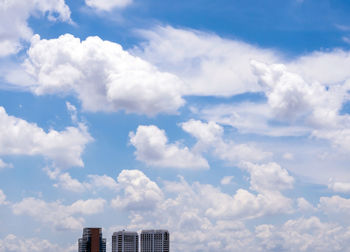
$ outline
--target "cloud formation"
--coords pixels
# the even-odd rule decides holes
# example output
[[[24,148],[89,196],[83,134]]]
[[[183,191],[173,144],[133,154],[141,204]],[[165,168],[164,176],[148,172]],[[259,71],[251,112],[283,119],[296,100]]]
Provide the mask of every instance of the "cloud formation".
[[[58,131],[51,129],[47,132],[34,123],[30,123],[22,119],[8,115],[3,107],[0,107],[0,155],[40,155],[51,160],[55,166],[63,168],[73,166],[84,166],[81,156],[85,147],[92,139],[85,125],[80,123],[78,127],[68,127],[62,131]]]
[[[63,248],[59,246],[56,244],[54,244],[47,240],[41,240],[37,238],[22,239],[13,234],[8,235],[2,239],[0,239],[0,251],[13,252],[43,252],[47,251],[54,252],[60,252],[64,251],[67,252],[71,252],[76,251],[76,246],[71,246]]]
[[[263,151],[255,147],[254,144],[237,144],[230,140],[224,140],[224,131],[223,127],[216,123],[212,121],[210,121],[207,123],[197,120],[192,119],[188,121],[181,124],[182,129],[196,138],[197,142],[194,149],[199,152],[210,152],[220,159],[234,164],[238,164],[242,161],[261,161],[269,158],[273,155],[271,153]]]
[[[71,22],[70,15],[71,13],[69,8],[66,4],[64,0],[50,1],[52,0],[28,0],[24,1],[20,0],[13,0],[9,1],[0,1],[0,35],[1,39],[0,44],[0,57],[16,53],[23,47],[22,42],[24,41],[29,42],[33,34],[32,30],[28,25],[27,21],[31,15],[41,15],[46,16],[51,21],[56,21]]]
[[[142,173],[138,171],[124,171],[120,174],[127,173],[137,174],[147,182],[147,184],[152,183],[154,188],[161,192],[162,197],[159,196],[151,211],[145,211],[145,209],[140,207],[129,209],[123,208],[128,211],[130,220],[129,229],[151,228],[155,226],[161,227],[165,227],[171,230],[174,241],[173,248],[177,251],[187,251],[190,247],[192,251],[239,251],[246,247],[251,252],[256,246],[250,242],[255,239],[254,235],[244,226],[242,220],[259,218],[266,215],[277,214],[288,214],[293,210],[292,201],[278,192],[266,191],[262,193],[254,194],[244,189],[240,188],[232,195],[222,192],[220,189],[209,184],[203,184],[196,182],[190,184],[182,177],[177,181],[163,181],[164,186],[160,190],[156,183],[150,180]],[[136,202],[142,202],[141,199],[146,200],[149,189],[141,190],[141,183],[128,183],[130,194],[120,198],[116,202],[121,202],[128,199],[140,199]]]
[[[209,169],[209,164],[201,155],[194,152],[187,147],[181,147],[179,143],[170,144],[164,131],[153,125],[146,126],[142,125],[137,127],[136,133],[131,131],[129,135],[130,139],[130,143],[136,148],[135,154],[137,159],[146,163],[147,165],[159,167],[168,167],[186,169]]]
[[[88,180],[82,182],[77,179],[71,177],[71,175],[67,172],[62,172],[58,169],[45,168],[44,169],[48,176],[51,180],[55,181],[54,187],[62,189],[68,191],[78,193],[82,193],[87,191],[91,191],[94,193],[103,190],[107,189],[113,191],[117,191],[119,187],[117,182],[111,177],[106,175],[99,175],[93,174],[87,175]]]
[[[131,4],[132,4],[133,0],[85,0],[86,5],[92,8],[94,8],[100,11],[110,11],[116,8],[123,8]]]
[[[257,61],[252,61],[251,63],[255,73],[263,86],[268,100],[268,103],[274,114],[276,119],[296,123],[307,124],[316,128],[328,126],[334,126],[338,125],[340,119],[338,115],[343,103],[347,96],[347,89],[350,88],[346,85],[326,87],[317,82],[308,83],[299,75],[288,71],[285,65],[281,64],[268,65]]]
[[[152,210],[156,208],[158,203],[163,199],[163,194],[161,190],[156,183],[152,181],[142,172],[138,170],[123,170],[119,175],[117,180],[119,189],[122,193],[122,195],[119,195],[111,201],[112,208],[113,207],[126,210],[130,210],[147,211]]]
[[[172,72],[183,79],[186,84],[186,95],[205,95],[230,96],[242,93],[260,91],[260,88],[252,71],[250,65],[250,60],[255,59],[261,61],[273,63],[279,59],[278,53],[274,51],[260,48],[241,41],[224,39],[214,34],[197,31],[195,30],[177,29],[170,26],[163,26],[148,30],[140,31],[140,34],[148,40],[133,50],[134,54],[138,55],[144,59],[154,64],[164,71]]]
[[[151,116],[161,113],[169,113],[174,114],[184,103],[181,95],[182,81],[173,74],[159,71],[156,67],[145,61],[128,53],[119,44],[103,40],[98,37],[89,37],[83,41],[69,34],[65,34],[56,39],[47,40],[42,39],[37,35],[33,38],[31,46],[27,53],[28,57],[25,63],[26,69],[35,81],[35,84],[29,87],[36,95],[51,94],[75,94],[82,103],[83,110],[92,111],[114,111],[123,110],[128,113],[145,114]]]
[[[279,191],[293,188],[294,178],[287,173],[289,172],[276,163],[273,162],[265,164],[260,165],[254,164],[248,162],[244,162],[241,167],[249,172],[250,176],[251,189],[259,192],[270,191]]]
[[[60,201],[51,202],[47,202],[41,199],[30,197],[29,198],[25,198],[21,201],[12,205],[12,210],[15,215],[26,215],[30,216],[40,222],[51,225],[57,230],[77,230],[82,229],[84,222],[84,218],[79,216],[83,215],[90,215],[100,213],[104,210],[105,200],[100,198],[97,199],[79,200],[75,202],[70,205],[63,205]]]

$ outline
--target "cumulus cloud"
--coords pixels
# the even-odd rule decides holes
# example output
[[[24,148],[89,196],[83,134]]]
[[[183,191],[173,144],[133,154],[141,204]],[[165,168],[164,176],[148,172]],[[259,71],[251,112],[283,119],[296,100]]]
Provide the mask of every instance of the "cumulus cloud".
[[[0,239],[0,251],[13,252],[43,252],[47,251],[54,252],[60,252],[64,251],[67,252],[71,252],[76,251],[76,245],[69,246],[64,248],[61,247],[56,244],[54,244],[47,240],[43,240],[36,238],[23,239],[12,234],[8,235],[2,239]]]
[[[350,193],[350,182],[342,182],[330,180],[328,186],[328,188],[335,192],[342,193]]]
[[[123,171],[118,178],[118,182],[124,187],[127,188],[124,199],[119,197],[115,202],[124,205],[123,201],[127,199],[127,203],[134,198],[147,202],[145,195],[157,195],[156,200],[147,200],[150,202],[157,202],[151,214],[156,214],[152,217],[163,218],[170,218],[181,219],[181,216],[169,216],[172,215],[177,215],[188,212],[208,218],[221,219],[233,218],[238,219],[247,219],[259,217],[267,214],[278,213],[288,213],[292,210],[291,200],[285,197],[277,191],[265,191],[258,194],[254,194],[244,189],[238,189],[236,193],[232,195],[224,193],[219,189],[209,184],[201,184],[197,182],[189,185],[181,176],[179,182],[175,181],[165,181],[163,191],[175,196],[173,197],[165,198],[156,184],[148,179],[142,172],[135,170],[133,171]],[[148,189],[141,189],[150,187],[134,182],[134,177],[140,177],[144,180],[146,184],[151,184],[151,193],[147,193]],[[128,178],[125,183],[125,186],[122,185],[120,177],[128,173],[133,175],[133,179]],[[156,189],[157,194],[153,193]],[[138,211],[137,214],[143,214]]]
[[[203,184],[196,182],[190,184],[181,176],[179,181],[163,181],[162,196],[158,198],[157,203],[153,205],[152,211],[147,211],[143,208],[131,208],[129,212],[130,222],[127,227],[131,229],[151,228],[155,226],[167,228],[171,230],[172,237],[175,241],[172,246],[177,251],[194,251],[253,251],[259,246],[251,242],[256,239],[253,234],[244,226],[243,220],[257,218],[268,215],[275,214],[289,214],[292,210],[292,201],[278,192],[266,192],[254,194],[244,189],[239,189],[232,195],[222,192],[220,189],[209,184]],[[148,186],[141,186],[128,180],[127,187],[133,187],[129,194],[117,199],[116,202],[122,202],[125,200],[137,198],[146,199],[145,192],[149,191]],[[144,174],[137,172],[140,177],[144,178]],[[151,183],[147,177],[147,183]]]
[[[271,153],[262,151],[257,148],[252,144],[237,144],[232,141],[228,140],[224,140],[223,136],[224,130],[221,126],[216,123],[212,121],[207,123],[197,120],[190,120],[181,124],[182,129],[196,138],[197,142],[194,149],[200,151],[212,151],[214,155],[220,158],[220,159],[234,163],[238,163],[243,160],[244,161],[260,161],[268,158],[272,156]]]
[[[22,41],[30,41],[33,33],[27,22],[30,16],[41,15],[47,15],[47,18],[51,21],[57,20],[67,22],[71,22],[70,15],[70,8],[66,5],[64,0],[53,1],[49,0],[28,0],[24,1],[20,0],[13,0],[9,1],[0,1],[0,35],[1,39],[0,46],[0,57],[12,54],[18,52],[22,47]]]
[[[134,1],[131,0],[85,0],[86,5],[92,8],[94,8],[100,11],[110,11],[115,8],[123,8],[129,5]]]
[[[296,121],[301,118],[302,118],[312,124],[322,125],[327,124],[331,124],[335,125],[337,122],[337,116],[338,112],[341,108],[343,101],[346,96],[346,89],[342,91],[342,88],[337,86],[326,89],[326,87],[316,82],[308,83],[299,75],[288,71],[285,65],[280,64],[268,65],[256,61],[252,61],[252,65],[255,73],[258,77],[262,85],[264,85],[266,94],[268,99],[268,103],[275,115],[277,119],[289,121]]]
[[[311,203],[306,200],[305,198],[301,197],[297,199],[297,202],[298,210],[302,212],[313,211],[315,211],[316,210]]]
[[[349,233],[349,229],[333,223],[322,222],[318,217],[313,216],[309,218],[302,218],[286,221],[282,226],[278,227],[271,225],[260,225],[255,228],[255,231],[257,239],[257,246],[261,249],[257,251],[341,251],[346,250],[350,241]]]
[[[142,211],[147,210],[153,210],[157,205],[163,198],[163,194],[161,190],[156,183],[152,181],[142,172],[138,170],[123,170],[119,175],[117,180],[119,188],[123,193],[123,195],[119,195],[114,199],[112,200],[111,204],[113,207],[128,210],[140,210]]]
[[[118,185],[116,181],[112,177],[105,175],[101,175],[91,174],[86,177],[88,178],[86,181],[82,182],[77,179],[71,177],[71,175],[67,172],[62,173],[59,169],[55,169],[45,168],[44,171],[46,172],[50,179],[55,181],[54,187],[62,189],[68,191],[77,193],[81,193],[89,190],[95,192],[107,189],[113,191],[118,191]]]
[[[48,175],[50,179],[55,180],[57,183],[54,184],[54,187],[59,188],[61,188],[68,191],[75,192],[84,192],[86,189],[85,185],[78,180],[71,177],[69,173],[65,172],[66,173],[62,173],[58,170],[50,170],[49,168],[45,168],[47,169],[44,169]]]
[[[30,123],[22,119],[8,115],[3,107],[0,107],[0,155],[41,155],[53,161],[54,165],[58,167],[83,166],[83,162],[81,156],[87,143],[89,143],[92,139],[88,132],[87,127],[83,124],[81,124],[77,127],[68,127],[62,131],[58,131],[51,129],[47,132],[34,123]]]
[[[259,165],[247,162],[241,164],[242,168],[248,171],[250,175],[250,179],[251,189],[259,192],[267,190],[271,190],[272,191],[276,190],[278,191],[286,189],[290,189],[293,187],[294,179],[293,177],[289,175],[287,170],[282,168],[281,166],[273,162]]]
[[[81,100],[83,109],[90,111],[114,111],[123,110],[129,113],[147,114],[151,116],[160,113],[176,113],[178,108],[185,104],[181,96],[182,81],[173,74],[159,71],[156,67],[145,61],[128,53],[119,44],[103,40],[98,37],[89,37],[83,41],[69,34],[65,34],[56,39],[45,40],[36,35],[32,40],[31,48],[27,51],[28,56],[25,64],[26,70],[36,82],[28,88],[38,95],[59,93],[61,94],[74,94]]]
[[[200,155],[194,152],[187,147],[181,147],[179,143],[170,144],[164,131],[153,125],[148,126],[142,125],[137,127],[136,133],[132,132],[129,133],[130,142],[136,149],[135,154],[137,159],[146,163],[147,165],[161,167],[168,167],[188,169],[205,169],[209,168],[208,162]]]
[[[89,181],[83,184],[87,187],[87,188],[95,190],[102,189],[108,189],[112,191],[114,191],[118,190],[118,183],[112,177],[105,175],[88,175]]]
[[[158,66],[159,68],[177,74],[187,83],[186,94],[191,95],[211,95],[230,96],[241,93],[259,91],[260,87],[257,85],[255,77],[251,70],[250,61],[252,59],[273,63],[279,58],[278,53],[268,50],[262,49],[240,41],[224,39],[213,34],[192,30],[178,29],[168,26],[163,27],[157,27],[151,30],[143,31],[139,33],[148,40],[139,47],[134,49],[134,53]]]
[[[337,215],[342,218],[342,217],[347,216],[350,214],[350,199],[344,198],[337,195],[330,197],[321,197],[319,203],[318,207],[324,212],[327,214],[332,215]]]
[[[70,205],[63,205],[60,201],[50,202],[46,202],[43,200],[30,197],[29,198],[25,198],[20,202],[13,204],[12,207],[13,213],[16,215],[27,215],[32,217],[38,221],[47,224],[52,225],[55,229],[60,230],[78,230],[83,227],[84,219],[81,215],[90,215],[100,213],[104,210],[105,200],[100,198],[99,199],[79,200]]]

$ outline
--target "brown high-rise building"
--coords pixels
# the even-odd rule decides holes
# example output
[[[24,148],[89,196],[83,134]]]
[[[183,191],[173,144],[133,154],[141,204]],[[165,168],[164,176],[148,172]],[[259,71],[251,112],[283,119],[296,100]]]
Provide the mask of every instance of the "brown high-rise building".
[[[102,229],[100,228],[84,228],[83,231],[83,237],[78,240],[79,242],[79,252],[106,252],[106,241],[107,240],[102,237]]]

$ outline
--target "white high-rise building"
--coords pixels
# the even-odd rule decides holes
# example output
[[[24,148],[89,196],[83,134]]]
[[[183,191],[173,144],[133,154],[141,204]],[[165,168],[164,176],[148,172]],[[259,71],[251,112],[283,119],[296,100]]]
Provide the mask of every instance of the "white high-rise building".
[[[169,252],[170,250],[170,245],[169,232],[166,230],[142,230],[141,235],[141,242],[140,244],[141,252]]]
[[[124,231],[114,232],[112,236],[112,252],[138,252],[139,247],[138,242],[138,233],[136,232],[130,232],[122,230]]]

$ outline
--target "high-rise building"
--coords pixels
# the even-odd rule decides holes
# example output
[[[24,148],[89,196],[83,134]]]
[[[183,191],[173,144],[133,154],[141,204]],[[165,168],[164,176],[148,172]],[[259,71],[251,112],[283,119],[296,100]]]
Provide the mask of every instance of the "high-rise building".
[[[141,242],[140,246],[141,248],[141,252],[169,252],[170,250],[170,245],[169,232],[166,230],[142,230],[141,235]]]
[[[139,248],[138,240],[139,240],[137,232],[132,232],[124,231],[125,230],[113,233],[112,238],[112,252],[137,252],[139,251],[138,246]]]
[[[79,252],[106,252],[106,241],[107,240],[102,237],[102,229],[100,228],[84,228],[82,238],[78,239],[79,247]]]

